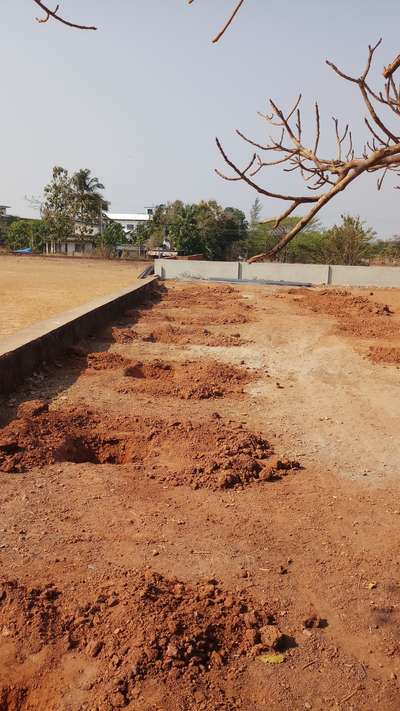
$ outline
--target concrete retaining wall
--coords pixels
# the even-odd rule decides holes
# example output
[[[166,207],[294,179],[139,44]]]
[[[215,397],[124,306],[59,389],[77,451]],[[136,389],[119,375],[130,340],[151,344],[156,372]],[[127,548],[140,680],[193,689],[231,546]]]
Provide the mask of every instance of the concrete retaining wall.
[[[314,264],[294,264],[271,262],[248,264],[244,262],[222,262],[158,259],[155,262],[155,273],[163,279],[192,279],[242,281],[281,281],[297,283],[328,284],[339,286],[353,286],[400,287],[400,267],[333,266]]]
[[[354,286],[396,287],[400,289],[400,268],[396,267],[385,267],[373,266],[369,267],[345,266],[338,265],[331,267],[331,282],[333,285]]]
[[[243,280],[265,280],[284,281],[303,282],[315,284],[327,284],[329,268],[327,265],[307,264],[269,263],[266,262],[262,263],[242,263],[241,268],[241,275]]]
[[[183,260],[161,259],[155,259],[155,273],[163,279],[215,279],[238,280],[238,262],[199,261]]]
[[[151,277],[145,280],[141,280],[138,284],[113,293],[105,297],[98,298],[77,308],[68,311],[44,321],[39,322],[18,332],[14,335],[0,340],[0,393],[10,392],[44,362],[50,363],[70,345],[82,338],[94,333],[113,319],[118,318],[127,309],[145,300],[157,281],[156,277]]]

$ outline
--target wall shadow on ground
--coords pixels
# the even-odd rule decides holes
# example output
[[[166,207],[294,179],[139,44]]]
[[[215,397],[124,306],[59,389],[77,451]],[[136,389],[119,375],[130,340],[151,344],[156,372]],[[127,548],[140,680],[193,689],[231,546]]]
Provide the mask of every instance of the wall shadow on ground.
[[[50,403],[73,385],[87,367],[87,355],[91,353],[107,353],[114,343],[113,339],[107,335],[112,326],[129,328],[137,322],[143,310],[150,310],[163,299],[168,289],[158,281],[153,283],[151,291],[147,293],[143,302],[138,302],[123,310],[118,318],[114,318],[108,324],[100,323],[96,326],[83,338],[78,339],[73,344],[66,347],[63,352],[48,361],[44,361],[38,368],[17,387],[7,394],[0,394],[0,428],[5,426],[16,417],[18,406],[24,402],[36,399],[44,399]]]

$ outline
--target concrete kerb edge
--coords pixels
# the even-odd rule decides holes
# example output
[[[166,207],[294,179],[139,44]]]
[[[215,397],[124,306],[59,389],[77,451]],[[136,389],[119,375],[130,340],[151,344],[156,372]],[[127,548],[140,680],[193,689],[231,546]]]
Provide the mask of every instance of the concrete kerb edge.
[[[116,317],[120,315],[122,311],[142,301],[146,295],[158,281],[158,277],[151,277],[133,286],[91,301],[77,308],[65,312],[57,316],[30,326],[5,339],[0,339],[0,395],[11,392],[44,362],[49,363],[64,352],[67,348],[81,338],[93,333]]]

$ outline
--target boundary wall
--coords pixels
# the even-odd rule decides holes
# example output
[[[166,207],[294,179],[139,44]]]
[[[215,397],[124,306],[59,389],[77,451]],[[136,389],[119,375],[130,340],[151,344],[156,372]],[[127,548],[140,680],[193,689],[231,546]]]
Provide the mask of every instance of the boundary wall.
[[[195,279],[229,281],[240,281],[284,283],[330,284],[337,286],[356,286],[389,287],[400,288],[400,267],[318,265],[320,264],[294,264],[271,262],[249,264],[245,262],[220,262],[162,259],[156,259],[154,265],[155,273],[162,279],[175,279],[188,280]]]
[[[144,301],[157,281],[156,276],[141,281],[137,284],[91,301],[81,306],[62,313],[47,320],[38,322],[20,331],[13,335],[0,340],[0,394],[13,391],[25,378],[33,373],[44,362],[49,363],[64,352],[66,348],[78,340],[95,332],[112,320],[121,316],[124,311],[136,304]]]

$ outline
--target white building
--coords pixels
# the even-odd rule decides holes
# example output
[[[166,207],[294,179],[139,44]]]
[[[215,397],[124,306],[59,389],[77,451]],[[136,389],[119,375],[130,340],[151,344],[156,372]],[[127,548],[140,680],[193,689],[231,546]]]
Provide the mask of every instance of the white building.
[[[95,251],[96,247],[96,241],[95,237],[71,237],[58,241],[50,239],[46,240],[44,253],[47,255],[52,254],[58,254],[68,256],[80,256],[89,255]]]
[[[140,224],[145,224],[151,219],[152,215],[152,210],[150,209],[145,213],[115,213],[105,212],[106,216],[108,219],[120,224],[126,234],[137,228]]]

